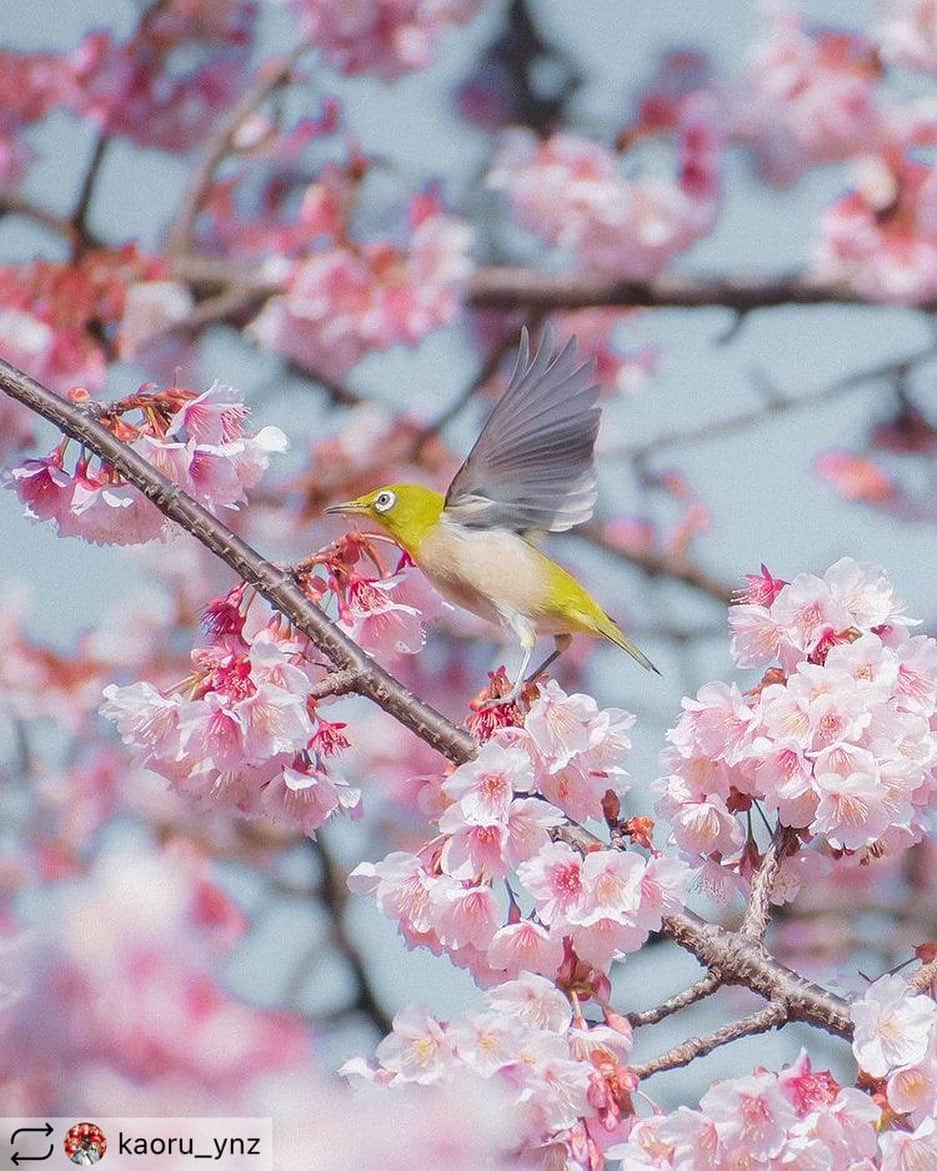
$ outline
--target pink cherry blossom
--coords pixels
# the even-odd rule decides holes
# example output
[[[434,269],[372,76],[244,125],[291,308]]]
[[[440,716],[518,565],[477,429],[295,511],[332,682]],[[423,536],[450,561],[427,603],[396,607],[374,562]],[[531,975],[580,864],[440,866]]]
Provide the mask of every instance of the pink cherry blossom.
[[[907,982],[899,976],[885,975],[870,986],[863,997],[853,1003],[852,1013],[855,1024],[854,1053],[861,1068],[875,1077],[883,1077],[895,1068],[915,1065],[923,1059],[928,1047],[929,1036],[937,1027],[937,1004],[928,996],[910,994]]]
[[[417,0],[379,0],[375,3],[349,3],[345,0],[290,0],[298,15],[303,33],[321,48],[331,64],[347,74],[373,73],[385,80],[392,80],[404,74],[424,67],[432,60],[434,44],[442,29],[451,24],[463,23],[472,18],[481,0],[433,0],[432,4]]]
[[[720,142],[715,109],[706,95],[698,94],[684,105],[678,129],[681,153],[678,181],[646,176],[626,180],[621,174],[616,156],[600,144],[560,131],[541,143],[529,132],[512,131],[489,178],[490,184],[507,192],[520,224],[550,244],[571,250],[580,262],[595,273],[639,280],[655,276],[670,260],[712,229],[718,207]]]
[[[886,61],[893,62],[928,73],[937,73],[937,6],[933,0],[883,0],[881,7],[881,22],[877,32],[881,54]]]

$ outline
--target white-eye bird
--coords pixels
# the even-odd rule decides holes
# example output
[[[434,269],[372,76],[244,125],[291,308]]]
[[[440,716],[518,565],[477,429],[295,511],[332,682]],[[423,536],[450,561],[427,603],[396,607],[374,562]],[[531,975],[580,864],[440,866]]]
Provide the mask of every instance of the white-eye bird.
[[[326,512],[366,516],[385,530],[408,554],[445,598],[484,618],[508,627],[520,641],[524,658],[510,693],[497,702],[513,702],[520,692],[539,635],[554,635],[555,649],[531,678],[537,677],[567,647],[576,632],[604,638],[630,654],[645,668],[657,671],[648,658],[632,644],[584,587],[533,543],[535,534],[568,530],[591,519],[598,494],[593,452],[601,415],[592,364],[578,362],[573,339],[557,352],[549,330],[531,361],[529,337],[525,327],[511,381],[444,495],[422,485],[401,482],[384,486],[353,500],[329,507]]]

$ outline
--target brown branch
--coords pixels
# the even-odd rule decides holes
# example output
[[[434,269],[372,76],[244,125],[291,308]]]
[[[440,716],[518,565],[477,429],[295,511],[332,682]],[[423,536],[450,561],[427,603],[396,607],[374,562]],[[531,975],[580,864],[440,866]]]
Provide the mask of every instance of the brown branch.
[[[641,1080],[663,1071],[684,1067],[696,1058],[706,1055],[719,1047],[744,1037],[760,1034],[781,1026],[788,1020],[787,1010],[784,1004],[771,1003],[740,1020],[730,1023],[707,1035],[693,1038],[644,1063],[631,1066],[631,1071]]]
[[[797,843],[797,834],[788,827],[779,826],[762,858],[758,869],[753,876],[747,905],[740,931],[743,936],[756,940],[762,940],[767,930],[771,907],[771,899],[783,859]]]
[[[347,876],[328,848],[321,832],[312,846],[319,857],[322,869],[322,879],[319,891],[319,897],[329,913],[331,921],[331,936],[339,951],[353,972],[356,985],[356,995],[348,1010],[360,1012],[368,1017],[382,1035],[389,1033],[392,1027],[392,1018],[379,1001],[360,952],[348,933],[345,922],[345,915],[348,899]]]
[[[0,389],[44,417],[100,457],[143,492],[162,513],[191,533],[300,628],[337,668],[354,670],[360,676],[356,689],[453,761],[465,761],[476,751],[472,738],[422,701],[380,667],[338,629],[318,606],[308,600],[287,571],[270,563],[202,506],[161,474],[80,407],[61,398],[12,366],[0,359]]]
[[[7,363],[0,360],[0,389],[47,419],[103,459],[144,493],[167,517],[181,525],[248,582],[310,639],[339,670],[352,670],[360,675],[355,689],[457,764],[469,759],[477,749],[474,741],[376,664],[305,597],[288,572],[267,561],[228,528],[113,435],[81,407],[62,399]],[[786,1008],[786,1019],[804,1021],[849,1040],[853,1033],[847,1002],[789,970],[767,954],[761,943],[709,923],[690,911],[666,917],[663,932],[695,956],[721,983],[743,985]],[[608,848],[608,844],[582,828],[571,824],[556,833],[581,849]]]
[[[711,972],[682,992],[676,994],[652,1009],[628,1014],[627,1018],[630,1024],[635,1028],[653,1024],[711,995],[721,986],[720,978]]]
[[[311,687],[308,694],[311,698],[318,699],[333,696],[339,696],[347,694],[356,690],[360,677],[358,672],[352,669],[346,669],[327,674],[324,678]]]
[[[81,234],[71,220],[14,193],[5,193],[0,196],[0,216],[18,216],[29,219],[58,235],[63,236],[73,247],[83,241],[89,246],[98,246],[101,242],[86,229]]]
[[[254,82],[220,121],[205,145],[168,234],[167,251],[171,254],[179,254],[190,247],[201,205],[218,167],[229,150],[238,131],[244,122],[259,106],[269,94],[287,80],[301,57],[309,48],[308,42],[301,41],[288,55],[265,62],[258,71]]]
[[[916,970],[909,979],[909,986],[914,990],[918,992],[924,992],[929,990],[931,986],[937,979],[937,960],[933,960]]]
[[[473,308],[524,308],[546,311],[602,306],[683,308],[724,307],[740,313],[785,305],[815,305],[824,304],[859,305],[880,304],[846,287],[816,280],[806,275],[793,275],[717,277],[665,274],[645,282],[638,282],[586,276],[576,273],[550,273],[527,268],[499,267],[481,267],[474,273],[469,286],[468,301]],[[911,307],[930,314],[937,308],[937,304],[930,302]]]
[[[99,132],[95,140],[90,159],[82,179],[71,220],[75,233],[74,247],[77,251],[89,244],[87,225],[87,221],[101,167],[104,161],[111,141],[105,133]]]
[[[650,550],[628,550],[620,548],[609,541],[599,525],[591,524],[578,527],[572,535],[584,540],[617,558],[634,566],[650,577],[663,576],[673,578],[690,586],[726,605],[731,603],[733,595],[732,587],[686,559]]]

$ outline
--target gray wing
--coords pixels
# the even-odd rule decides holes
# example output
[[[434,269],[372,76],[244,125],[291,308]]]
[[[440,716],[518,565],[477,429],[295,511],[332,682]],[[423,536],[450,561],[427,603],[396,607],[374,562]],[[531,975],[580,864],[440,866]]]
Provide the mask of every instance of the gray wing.
[[[578,362],[573,338],[557,352],[551,330],[545,328],[542,343],[531,361],[529,335],[523,328],[517,362],[507,389],[495,408],[469,454],[449,486],[444,507],[447,515],[469,527],[501,527],[516,530],[565,531],[591,518],[598,491],[592,453],[599,425],[598,386],[593,382],[594,364]]]

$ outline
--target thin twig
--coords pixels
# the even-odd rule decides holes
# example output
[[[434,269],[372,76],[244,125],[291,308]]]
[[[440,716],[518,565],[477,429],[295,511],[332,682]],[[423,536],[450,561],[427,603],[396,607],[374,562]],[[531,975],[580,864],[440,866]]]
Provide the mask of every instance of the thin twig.
[[[709,1034],[689,1039],[685,1042],[648,1061],[631,1067],[631,1072],[642,1080],[662,1071],[680,1068],[724,1045],[747,1036],[760,1034],[783,1025],[788,1019],[786,1007],[781,1003],[771,1003],[739,1021],[732,1022]]]
[[[168,234],[167,251],[171,254],[179,254],[189,249],[194,235],[195,224],[206,193],[221,162],[232,146],[234,138],[244,122],[259,106],[271,92],[287,80],[302,56],[309,48],[309,44],[302,40],[287,56],[263,63],[253,83],[220,121],[206,143]]]
[[[87,221],[98,177],[111,140],[104,132],[99,132],[95,140],[91,156],[80,186],[71,220],[75,233],[73,245],[77,250],[88,245]]]
[[[755,408],[726,418],[713,420],[694,427],[666,431],[646,442],[616,449],[606,455],[622,460],[641,461],[663,450],[677,447],[681,448],[723,437],[755,426],[774,416],[811,409],[820,404],[877,381],[898,378],[920,363],[937,357],[937,347],[931,344],[900,359],[887,361],[868,368],[856,371],[802,394],[794,395],[774,393],[771,398]]]
[[[720,976],[710,971],[708,974],[682,992],[676,994],[652,1009],[628,1014],[627,1018],[632,1026],[636,1028],[657,1023],[669,1016],[707,997],[719,989],[721,983]]]
[[[620,548],[609,540],[597,524],[582,525],[571,534],[636,567],[651,577],[670,577],[682,582],[726,605],[732,601],[733,593],[732,587],[710,574],[701,567],[688,560],[650,550],[633,550]]]

